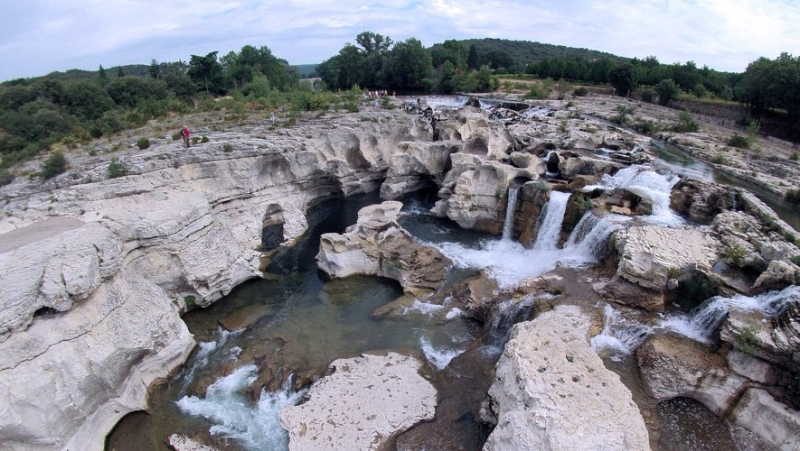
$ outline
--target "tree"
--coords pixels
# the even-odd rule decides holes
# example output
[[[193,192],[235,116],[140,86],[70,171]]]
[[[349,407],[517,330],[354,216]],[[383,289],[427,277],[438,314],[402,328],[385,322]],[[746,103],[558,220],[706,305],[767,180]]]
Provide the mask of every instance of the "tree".
[[[107,75],[105,70],[102,65],[99,65],[99,77],[101,80],[105,80],[107,79]]]
[[[467,69],[467,49],[463,42],[455,40],[447,40],[440,44],[435,44],[431,49],[432,63],[434,67],[439,68],[443,66],[443,64],[449,61],[453,65],[453,69],[457,69],[463,72]]]
[[[401,89],[430,89],[432,82],[430,78],[433,70],[431,55],[427,49],[423,47],[421,42],[414,38],[410,38],[403,42],[396,43],[390,52],[388,57],[387,64],[389,68],[389,76],[391,80],[392,86]]]
[[[667,105],[671,100],[677,96],[679,89],[675,82],[671,79],[663,79],[653,87],[654,91],[658,94],[659,99],[658,101],[660,105]]]
[[[119,78],[123,78],[125,75],[123,70],[121,66],[118,66],[117,77]]]
[[[205,56],[191,55],[188,72],[189,77],[199,89],[204,89],[207,93],[220,94],[224,92],[223,77],[222,69],[217,59],[217,51],[213,51]]]
[[[385,54],[390,48],[393,42],[390,38],[368,31],[360,32],[356,37],[356,43],[362,47],[364,53],[368,55],[373,54]]]
[[[632,64],[628,63],[624,63],[613,68],[609,74],[609,81],[614,86],[616,94],[622,96],[627,96],[637,85],[636,70]]]
[[[477,46],[473,44],[469,48],[467,59],[467,65],[468,69],[473,69],[478,70],[481,64],[481,58]]]
[[[439,70],[439,74],[437,84],[437,90],[444,94],[451,94],[458,90],[458,85],[459,83],[457,75],[457,70],[455,66],[451,61],[448,60],[444,62]]]
[[[151,61],[150,65],[148,69],[150,76],[154,79],[161,79],[161,70],[159,65],[156,59],[151,59]]]

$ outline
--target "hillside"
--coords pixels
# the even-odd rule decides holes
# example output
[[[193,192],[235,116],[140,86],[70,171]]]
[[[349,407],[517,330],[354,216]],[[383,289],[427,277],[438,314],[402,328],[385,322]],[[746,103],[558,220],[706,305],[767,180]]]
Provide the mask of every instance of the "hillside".
[[[518,67],[523,67],[532,62],[536,62],[546,58],[562,58],[579,57],[591,60],[605,58],[615,61],[621,61],[629,59],[608,53],[584,48],[577,48],[537,42],[489,38],[479,39],[461,40],[468,47],[473,44],[480,54],[486,54],[493,51],[500,51],[507,52],[514,60]]]

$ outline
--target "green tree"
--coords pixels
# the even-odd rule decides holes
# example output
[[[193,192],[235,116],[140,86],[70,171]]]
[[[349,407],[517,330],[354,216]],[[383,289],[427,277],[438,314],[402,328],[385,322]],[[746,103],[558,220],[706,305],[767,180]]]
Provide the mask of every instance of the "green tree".
[[[457,74],[457,70],[455,66],[451,61],[446,60],[438,71],[439,73],[437,84],[437,91],[446,94],[451,94],[459,89],[459,82]]]
[[[423,47],[421,42],[414,38],[410,38],[403,42],[396,43],[390,52],[387,61],[392,86],[401,89],[428,89],[432,86],[430,77],[433,71],[431,56],[429,51]]]
[[[470,45],[467,58],[467,65],[468,69],[473,69],[477,70],[480,66],[482,61],[477,46],[473,44],[474,45]]]
[[[660,105],[667,105],[672,99],[676,97],[679,92],[679,88],[672,79],[663,79],[653,87],[654,91],[658,94],[659,99],[658,101]]]
[[[123,70],[121,66],[118,66],[117,77],[119,78],[123,78],[125,75]]]
[[[151,59],[151,62],[148,68],[148,70],[150,77],[157,80],[161,79],[161,69],[156,59]]]
[[[39,175],[46,180],[54,177],[66,171],[67,165],[67,161],[62,152],[56,151],[46,159],[41,168]]]
[[[628,96],[632,90],[636,88],[637,84],[636,74],[636,70],[632,64],[628,63],[624,63],[617,66],[612,69],[609,74],[609,81],[614,86],[616,94],[622,96]]]
[[[99,77],[101,80],[105,80],[107,79],[107,75],[105,70],[102,65],[99,65],[99,69],[98,73]]]
[[[206,56],[191,55],[188,72],[187,73],[189,77],[199,89],[204,90],[208,93],[213,94],[220,94],[224,93],[223,75],[222,68],[217,59],[218,51],[208,53]]]
[[[106,111],[111,110],[114,106],[114,102],[105,90],[98,83],[88,80],[75,80],[64,84],[62,102],[70,113],[84,119],[93,120],[97,119]]]

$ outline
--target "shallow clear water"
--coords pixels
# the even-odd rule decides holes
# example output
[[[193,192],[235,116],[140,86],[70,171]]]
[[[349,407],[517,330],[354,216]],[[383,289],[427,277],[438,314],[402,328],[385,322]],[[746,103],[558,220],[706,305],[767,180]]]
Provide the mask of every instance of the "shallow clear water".
[[[164,438],[173,433],[213,438],[214,443],[240,449],[279,449],[286,447],[285,433],[279,428],[278,411],[288,403],[297,403],[301,394],[294,390],[322,375],[333,360],[358,356],[361,352],[392,350],[414,355],[427,362],[438,389],[480,385],[478,392],[485,393],[490,382],[483,369],[494,365],[494,360],[488,358],[465,365],[459,362],[457,371],[450,368],[471,346],[481,331],[478,326],[463,319],[453,309],[419,302],[399,314],[376,317],[372,312],[401,296],[402,290],[394,280],[359,276],[328,281],[317,269],[314,258],[317,252],[320,234],[329,231],[340,232],[355,220],[359,207],[379,200],[374,196],[348,200],[347,207],[340,202],[327,203],[315,208],[309,220],[313,228],[297,246],[276,256],[268,269],[274,280],[254,280],[237,287],[232,293],[208,308],[190,312],[183,317],[200,344],[179,374],[153,393],[150,414],[136,413],[125,418],[108,439],[108,448],[120,450],[165,449]],[[479,403],[464,396],[464,402],[450,403],[446,416],[458,411],[472,419],[466,422],[438,421],[436,427],[455,441],[452,445],[462,449],[479,449],[487,431],[476,421]],[[434,234],[426,215],[411,213],[403,223]],[[443,231],[457,229],[442,222]],[[228,333],[220,324],[239,330]],[[415,438],[414,443],[424,442],[424,436]],[[457,443],[462,436],[469,444]],[[451,276],[456,281],[459,275],[455,271]]]

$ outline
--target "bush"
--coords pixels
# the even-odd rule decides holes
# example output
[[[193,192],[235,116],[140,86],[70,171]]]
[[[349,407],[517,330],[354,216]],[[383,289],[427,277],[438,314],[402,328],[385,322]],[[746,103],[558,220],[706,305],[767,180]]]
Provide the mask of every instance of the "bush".
[[[729,146],[744,149],[750,148],[750,142],[747,138],[737,134],[735,134],[725,143]]]
[[[118,158],[111,158],[107,171],[108,178],[111,179],[121,177],[127,175],[127,170],[124,165],[120,162]]]
[[[727,161],[723,155],[719,154],[718,154],[710,161],[715,164],[726,165],[727,163]]]
[[[541,87],[537,84],[531,85],[529,92],[523,97],[530,99],[545,99],[549,98],[549,90]]]
[[[66,171],[67,165],[67,161],[62,152],[56,151],[49,157],[45,161],[39,174],[45,180],[52,178]]]
[[[760,343],[759,339],[757,337],[757,330],[753,325],[749,325],[741,331],[734,341],[734,347],[738,350],[746,354],[755,355],[756,352]]]
[[[200,143],[205,143],[209,142],[209,138],[206,137],[208,136],[203,135],[200,140]]]
[[[678,118],[679,122],[672,129],[673,131],[682,133],[689,132],[697,132],[699,128],[698,124],[694,120],[692,116],[689,112],[685,111],[681,111]]]
[[[196,144],[200,142],[201,138],[197,137],[193,137],[192,136],[191,141],[192,144]]]
[[[707,90],[705,86],[701,83],[697,83],[693,89],[693,94],[698,98],[702,98],[706,96],[707,94]]]
[[[735,244],[727,249],[724,260],[727,263],[733,266],[739,267],[743,267],[747,261],[748,252],[742,245]]]
[[[582,86],[577,88],[573,91],[573,95],[574,97],[578,97],[587,96],[589,92],[587,88]]]
[[[654,99],[655,95],[655,94],[652,90],[646,89],[641,92],[641,97],[642,101],[649,103],[652,103]]]
[[[143,150],[149,148],[151,143],[150,143],[149,139],[145,138],[139,138],[136,143],[137,147],[141,150]]]
[[[617,106],[615,110],[619,113],[611,117],[610,120],[615,123],[622,125],[628,124],[628,119],[627,115],[635,112],[635,107],[631,106],[619,105],[621,106]]]
[[[172,134],[171,137],[173,141],[177,141],[177,140],[181,139],[181,132],[176,132]]]
[[[233,148],[231,144],[224,144],[222,148],[223,150],[223,152],[230,153],[228,152],[232,152]]]
[[[658,83],[653,87],[654,91],[658,94],[659,100],[659,105],[667,105],[669,101],[676,97],[679,91],[679,89],[675,82],[671,79],[664,79]]]
[[[15,177],[14,174],[8,171],[4,170],[0,170],[0,186],[4,186],[9,184],[13,181]]]
[[[798,206],[800,206],[800,189],[794,189],[796,190],[791,190],[787,191],[785,197],[787,201]]]
[[[799,157],[798,153],[796,152],[795,152],[788,158],[793,161],[798,161]]]
[[[641,133],[649,135],[653,135],[659,132],[660,128],[655,122],[639,118],[633,126],[633,128]]]

